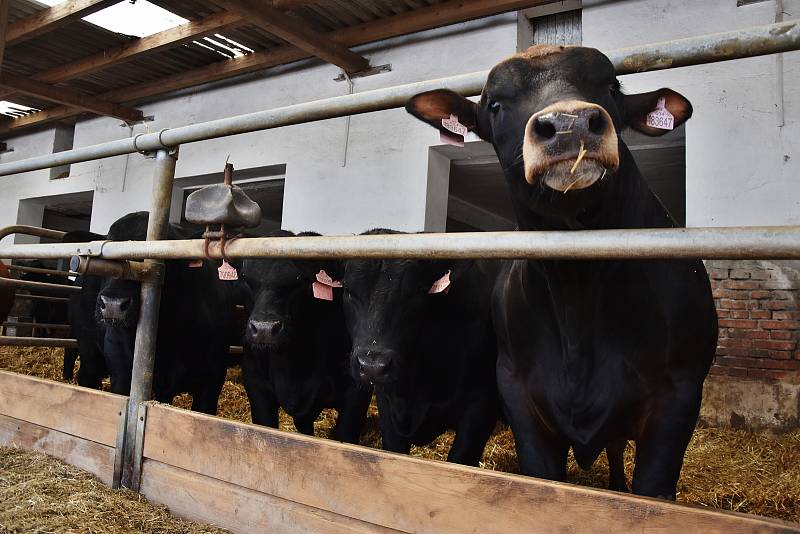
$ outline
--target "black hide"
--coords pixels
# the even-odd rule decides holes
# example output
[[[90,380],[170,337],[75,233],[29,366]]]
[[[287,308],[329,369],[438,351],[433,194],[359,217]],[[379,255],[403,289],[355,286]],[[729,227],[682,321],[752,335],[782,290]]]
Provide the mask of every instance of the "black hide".
[[[344,325],[341,291],[336,289],[333,301],[315,299],[312,292],[315,276],[322,267],[319,262],[298,260],[249,259],[244,261],[241,273],[249,294],[248,305],[249,319],[245,327],[242,367],[243,379],[251,406],[253,422],[272,427],[278,427],[278,407],[283,408],[293,419],[297,430],[313,436],[313,423],[324,408],[336,408],[338,418],[332,438],[357,444],[372,394],[370,387],[356,383],[348,374],[348,357],[350,350],[350,340]],[[281,231],[270,236],[291,237],[293,233]]]

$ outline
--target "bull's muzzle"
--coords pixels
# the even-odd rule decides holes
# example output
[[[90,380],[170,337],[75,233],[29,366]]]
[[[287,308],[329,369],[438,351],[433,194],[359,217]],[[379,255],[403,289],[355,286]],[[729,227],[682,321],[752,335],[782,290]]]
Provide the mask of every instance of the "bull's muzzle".
[[[107,321],[123,321],[128,313],[132,303],[132,299],[129,297],[115,297],[100,295],[99,300],[100,313],[103,319]]]
[[[570,100],[555,103],[531,116],[526,126],[523,144],[523,154],[526,182],[533,184],[540,180],[553,189],[564,192],[587,188],[608,173],[613,173],[619,168],[618,138],[611,117],[602,106],[584,101]]]

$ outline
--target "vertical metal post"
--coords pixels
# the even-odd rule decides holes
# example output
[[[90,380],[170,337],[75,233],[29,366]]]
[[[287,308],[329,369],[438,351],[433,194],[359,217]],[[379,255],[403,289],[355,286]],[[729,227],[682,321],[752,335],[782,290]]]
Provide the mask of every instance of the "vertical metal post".
[[[124,442],[124,456],[122,478],[122,486],[138,492],[142,444],[137,442],[143,440],[143,434],[138,433],[136,428],[140,426],[140,405],[151,399],[155,353],[163,273],[163,268],[159,275],[141,283],[141,301],[139,319],[136,332],[131,386]],[[170,208],[175,168],[178,152],[177,147],[173,149],[161,149],[156,152],[151,209],[149,214],[147,240],[155,240],[164,239],[167,235]],[[161,263],[154,260],[145,260],[149,263]]]

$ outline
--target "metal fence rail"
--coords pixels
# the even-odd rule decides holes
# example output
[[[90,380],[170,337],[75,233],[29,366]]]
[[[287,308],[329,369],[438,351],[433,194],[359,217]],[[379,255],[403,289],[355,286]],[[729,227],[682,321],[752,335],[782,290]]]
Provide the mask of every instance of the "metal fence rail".
[[[526,258],[577,259],[695,258],[714,259],[800,259],[800,226],[642,229],[574,231],[523,231],[428,234],[403,234],[348,236],[240,238],[227,244],[225,254],[227,258],[261,257],[284,258],[412,258],[435,259],[485,258],[504,259]],[[64,258],[79,254],[108,259],[204,259],[204,240],[195,239],[54,244],[0,245],[0,257],[49,259]],[[219,245],[213,242],[208,250],[213,258],[221,258]]]
[[[128,138],[0,165],[0,176],[131,153],[171,147],[186,143],[297,124],[400,107],[414,94],[433,89],[448,88],[467,96],[479,95],[487,78],[488,70],[456,76],[408,84],[315,101],[174,128]],[[779,23],[610,51],[606,52],[620,74],[624,74],[701,64],[791,51],[800,49],[800,21],[789,21]]]

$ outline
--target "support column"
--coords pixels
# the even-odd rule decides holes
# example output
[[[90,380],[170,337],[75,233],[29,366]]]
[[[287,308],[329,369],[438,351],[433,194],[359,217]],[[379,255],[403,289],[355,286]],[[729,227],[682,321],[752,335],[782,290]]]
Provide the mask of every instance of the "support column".
[[[152,384],[163,275],[163,265],[159,275],[141,283],[141,302],[139,318],[136,332],[131,387],[123,449],[124,453],[122,471],[121,485],[134,491],[139,490],[143,433],[142,432],[146,408],[143,403],[152,399]],[[159,149],[155,155],[156,166],[154,172],[152,200],[148,223],[147,240],[158,240],[166,238],[168,229],[170,205],[178,150],[174,149]],[[164,263],[154,260],[144,260],[149,263]]]

